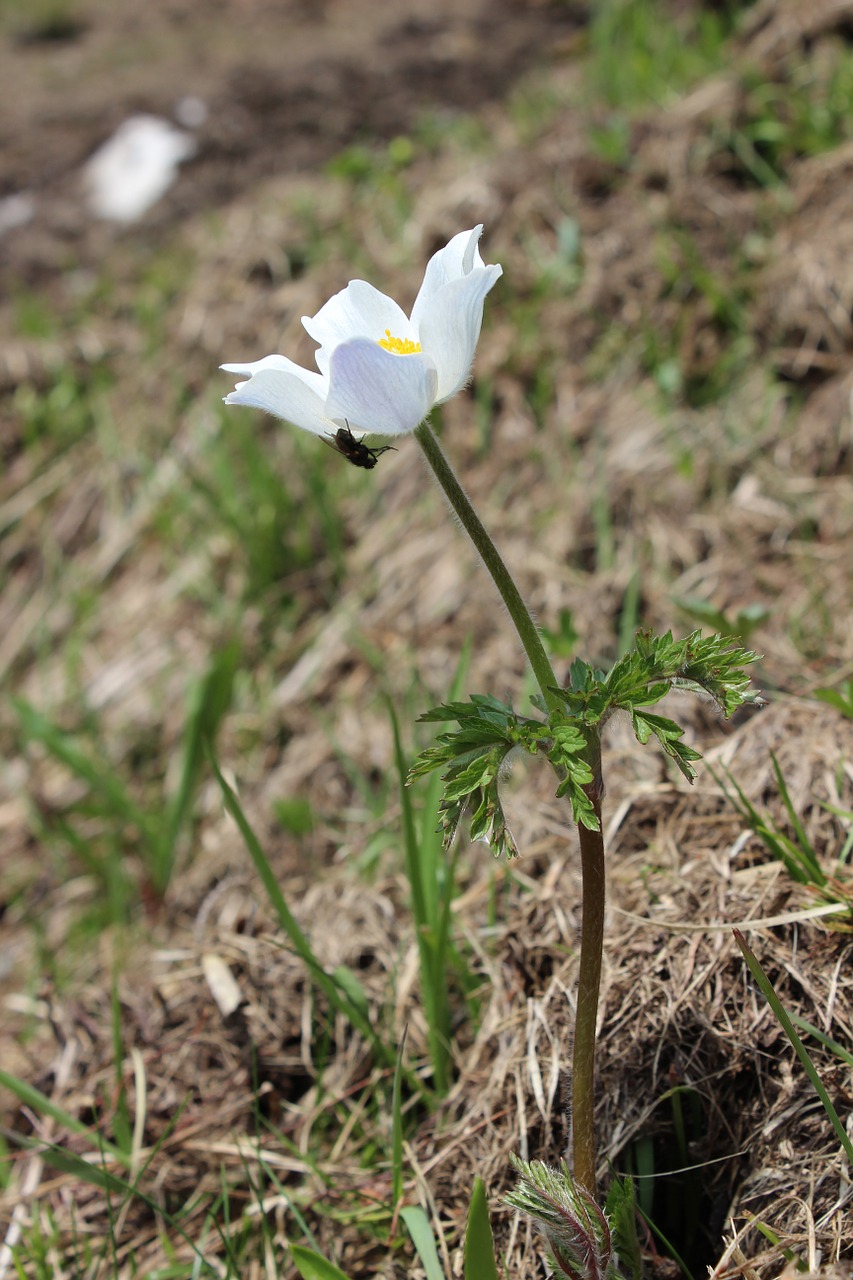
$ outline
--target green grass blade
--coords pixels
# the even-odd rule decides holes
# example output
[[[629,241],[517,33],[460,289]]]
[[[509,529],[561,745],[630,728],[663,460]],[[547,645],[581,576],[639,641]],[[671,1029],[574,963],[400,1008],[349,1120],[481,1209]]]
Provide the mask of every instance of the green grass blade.
[[[791,1021],[799,1030],[804,1031],[826,1047],[838,1058],[849,1066],[853,1066],[853,1055],[841,1045],[818,1028],[806,1020],[795,1014],[789,1014]]]
[[[439,815],[443,783],[438,773],[432,774],[425,791],[425,799],[419,822],[411,799],[412,791],[406,784],[408,768],[402,746],[397,718],[389,701],[388,706],[391,721],[403,819],[406,872],[409,882],[419,957],[419,971],[435,1090],[439,1094],[445,1094],[450,1084],[451,1055],[450,1010],[447,979],[452,899],[455,893],[455,854],[449,864],[445,861]],[[470,641],[464,645],[451,687],[450,700],[459,699],[470,655]]]
[[[349,1280],[345,1273],[318,1253],[302,1246],[291,1245],[291,1259],[302,1280]]]
[[[121,1007],[118,989],[117,974],[114,970],[111,988],[111,1023],[114,1072],[115,1104],[112,1117],[112,1128],[122,1150],[132,1155],[133,1136],[126,1091],[123,1080],[122,1067],[125,1055],[121,1029]]]
[[[499,1280],[494,1253],[494,1245],[489,1216],[485,1186],[481,1178],[476,1176],[470,1200],[464,1248],[464,1280]]]
[[[622,657],[632,649],[634,642],[634,637],[640,625],[639,612],[641,589],[641,581],[639,571],[634,571],[625,589],[619,616],[616,657]]]
[[[440,828],[440,807],[443,796],[443,779],[437,770],[429,777],[424,793],[424,802],[421,817],[419,846],[425,892],[426,913],[428,921],[434,924],[437,909],[438,889],[444,878],[444,855],[443,840]]]
[[[79,746],[71,735],[60,729],[23,699],[14,698],[11,702],[17,713],[25,738],[40,743],[49,753],[89,787],[110,814],[129,824],[138,827],[148,843],[152,838],[151,825],[148,818],[132,799],[119,778],[108,763],[89,754]]]
[[[420,930],[428,921],[423,881],[424,870],[420,858],[420,845],[418,841],[411,790],[406,785],[408,769],[402,747],[397,716],[389,698],[387,705],[392,727],[395,761],[400,781],[399,785],[406,861],[406,872],[409,883],[416,929]]]
[[[435,932],[430,980],[434,994],[435,1027],[434,1032],[442,1065],[442,1074],[449,1084],[451,1060],[450,1008],[447,981],[448,961],[451,949],[451,928],[453,899],[455,894],[455,872],[460,845],[457,840],[450,860],[444,885],[440,914]]]
[[[170,803],[165,833],[158,845],[151,876],[155,890],[162,896],[168,885],[173,870],[178,840],[191,812],[201,772],[209,746],[215,744],[219,727],[231,704],[234,681],[239,660],[239,648],[233,642],[213,658],[205,674],[191,689],[183,742],[183,755],[180,776],[176,792]]]
[[[446,1093],[450,1082],[450,1009],[447,977],[448,963],[449,909],[455,890],[453,870],[456,859],[455,853],[449,870],[445,865],[441,837],[438,833],[442,785],[441,777],[435,772],[427,785],[421,820],[419,855],[424,884],[427,888],[425,906],[426,918],[418,933],[421,985],[428,1026],[428,1036],[436,1090],[440,1094]]]
[[[408,1029],[406,1025],[401,1038],[394,1076],[392,1096],[392,1206],[395,1211],[402,1198],[403,1188],[403,1135],[401,1090],[403,1058]]]
[[[733,933],[750,971],[778,1021],[788,1037],[821,1101],[823,1106],[850,1163],[853,1167],[853,1146],[822,1081],[794,1027],[792,1020],[786,1012],[759,962],[747,944],[740,930],[734,929]]]
[[[101,1139],[93,1129],[57,1105],[46,1095],[28,1083],[0,1069],[0,1085],[10,1090],[27,1106],[41,1114],[52,1118],[69,1131],[94,1140],[95,1144],[102,1153],[108,1156],[125,1168],[129,1168],[131,1164],[131,1156],[112,1144]]]
[[[19,1145],[38,1154],[48,1167],[69,1175],[98,1188],[108,1199],[114,1195],[124,1203],[133,1197],[141,1201],[186,1243],[195,1256],[196,1274],[208,1274],[215,1277],[221,1277],[221,1269],[205,1259],[198,1246],[180,1224],[176,1215],[165,1209],[161,1203],[142,1192],[138,1187],[111,1173],[101,1166],[93,1164],[79,1156],[53,1144],[45,1144],[39,1140],[23,1139]],[[103,1141],[100,1145],[99,1155],[113,1154],[111,1148]],[[182,1212],[188,1216],[192,1213],[194,1201],[188,1201]],[[216,1227],[228,1253],[229,1249],[228,1241]],[[0,1084],[8,1084],[8,1078],[4,1078]]]
[[[445,1280],[439,1259],[436,1243],[428,1217],[420,1205],[407,1205],[400,1211],[423,1266],[428,1280]]]
[[[638,1199],[638,1209],[646,1220],[650,1222],[654,1204],[655,1168],[653,1145],[649,1137],[640,1137],[632,1145],[632,1151],[636,1169],[635,1180]]]
[[[134,1193],[134,1189],[125,1181],[101,1166],[91,1163],[80,1156],[54,1145],[45,1146],[38,1142],[32,1144],[32,1149],[36,1151],[48,1166],[61,1173],[68,1174],[97,1188],[108,1195],[116,1195],[123,1198]]]
[[[677,1249],[669,1239],[657,1226],[645,1210],[638,1204],[637,1208],[640,1215],[657,1238],[681,1270],[683,1280],[694,1280],[693,1274],[682,1258]]]
[[[815,860],[810,848],[803,849],[788,837],[777,830],[774,833],[776,846],[784,851],[780,855],[791,875],[802,883],[823,888],[826,884],[826,876]],[[770,834],[764,837],[766,843],[770,844]],[[799,875],[796,875],[794,868],[799,869]]]
[[[235,793],[223,776],[215,760],[210,756],[212,768],[221,790],[226,808],[236,823],[281,926],[296,952],[307,965],[332,1006],[346,1017],[354,1028],[364,1036],[387,1065],[395,1064],[396,1056],[376,1034],[360,1004],[343,990],[341,984],[326,973],[315,956],[307,938],[287,905],[278,883],[258,840],[245,815]]]
[[[734,800],[723,783],[716,779],[724,793],[756,836],[762,841],[770,854],[784,865],[789,874],[796,882],[824,887],[827,878],[816,861],[807,840],[804,849],[775,828],[770,827],[767,820],[753,805],[728,770],[724,770],[727,778],[739,798]]]
[[[448,879],[439,817],[443,794],[444,783],[438,771],[430,775],[424,795],[424,802],[420,827],[419,854],[421,861],[426,908],[426,918],[432,927],[436,927],[442,888]],[[471,655],[472,643],[469,636],[463,645],[449,692],[449,701],[454,702],[460,699]],[[449,892],[453,893],[453,886],[451,881]]]
[[[314,1235],[297,1201],[277,1175],[275,1171],[267,1166],[265,1172],[270,1184],[274,1189],[289,1213],[293,1216],[294,1221],[307,1239],[314,1245],[315,1241]]]
[[[811,872],[812,882],[823,887],[826,883],[826,877],[819,864],[813,849],[792,802],[779,762],[775,755],[771,752],[771,760],[779,791],[795,833],[804,865]]]
[[[848,834],[844,844],[836,862],[836,876],[841,870],[846,867],[851,853],[853,850],[853,829],[851,829]]]
[[[842,691],[828,687],[820,687],[814,690],[814,697],[836,709],[848,718],[853,718],[853,679],[848,679],[842,687]]]

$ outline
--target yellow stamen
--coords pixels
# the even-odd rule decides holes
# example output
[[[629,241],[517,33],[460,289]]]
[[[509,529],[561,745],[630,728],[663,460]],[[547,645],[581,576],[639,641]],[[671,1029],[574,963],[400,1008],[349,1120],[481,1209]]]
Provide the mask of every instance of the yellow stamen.
[[[378,340],[378,345],[394,354],[405,355],[422,352],[420,343],[411,340],[392,336],[389,329],[386,329],[384,338]]]

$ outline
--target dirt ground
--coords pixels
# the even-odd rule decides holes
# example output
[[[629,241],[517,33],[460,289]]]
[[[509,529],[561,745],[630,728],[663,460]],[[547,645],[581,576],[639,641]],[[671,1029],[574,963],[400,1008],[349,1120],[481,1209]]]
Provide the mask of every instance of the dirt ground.
[[[516,79],[571,39],[583,20],[581,5],[502,3],[498,0],[438,0],[425,10],[353,0],[192,0],[127,7],[93,0],[70,10],[74,18],[65,25],[37,22],[38,5],[6,18],[7,36],[0,50],[5,105],[0,130],[0,196],[31,191],[38,204],[34,225],[3,243],[1,285],[44,284],[52,273],[96,260],[110,242],[109,228],[94,223],[80,200],[80,166],[129,114],[146,111],[172,119],[180,99],[199,98],[209,113],[198,131],[198,154],[171,193],[147,217],[139,235],[157,236],[182,218],[229,203],[264,179],[316,170],[348,144],[361,139],[389,139],[406,131],[424,107],[469,111],[505,96]]]
[[[128,406],[155,404],[163,364],[181,364],[190,394],[203,401],[222,359],[296,348],[298,321],[348,278],[339,253],[304,275],[278,268],[292,228],[287,202],[309,181],[322,193],[321,230],[355,219],[368,265],[412,291],[417,275],[321,170],[347,146],[406,134],[429,108],[440,121],[475,112],[494,149],[468,168],[442,149],[411,167],[417,210],[406,233],[418,261],[462,225],[489,224],[488,261],[503,261],[520,307],[496,311],[485,330],[473,395],[447,406],[444,424],[470,488],[545,624],[570,607],[586,654],[599,658],[603,618],[615,632],[636,574],[644,622],[674,628],[673,597],[701,596],[731,614],[759,600],[774,612],[755,639],[768,709],[725,726],[707,707],[684,707],[689,733],[720,777],[725,765],[755,804],[786,820],[769,757],[776,754],[813,844],[827,860],[841,844],[853,792],[853,721],[810,697],[816,686],[853,670],[853,484],[853,205],[850,143],[792,162],[784,200],[757,188],[727,140],[743,126],[747,95],[734,73],[716,76],[631,124],[630,165],[604,158],[568,110],[543,127],[508,119],[506,100],[539,67],[564,92],[584,44],[589,6],[543,0],[459,1],[409,8],[350,0],[188,0],[132,6],[89,0],[74,7],[9,9],[0,46],[0,196],[32,195],[32,220],[0,235],[0,386],[12,395],[0,414],[2,573],[0,671],[4,692],[74,711],[64,674],[70,646],[115,755],[130,760],[147,734],[166,747],[179,739],[182,692],[216,634],[197,583],[213,578],[227,598],[238,571],[213,539],[176,564],[164,563],[151,504],[130,464],[104,470],[88,440],[47,466],[32,464],[14,406],[22,387],[48,392],[57,359],[113,368]],[[662,1170],[680,1166],[673,1092],[699,1099],[701,1116],[684,1140],[702,1179],[703,1232],[691,1261],[724,1277],[780,1275],[787,1248],[851,1274],[850,1179],[801,1072],[730,942],[730,923],[768,919],[753,935],[784,1001],[851,1049],[853,1016],[849,937],[801,916],[814,903],[768,860],[706,770],[691,791],[616,727],[608,746],[609,919],[600,1055],[602,1159],[619,1168],[645,1142]],[[258,680],[267,702],[236,714],[220,751],[323,964],[352,964],[384,1020],[408,1031],[413,1061],[426,1045],[405,887],[396,869],[358,879],[347,868],[380,829],[331,744],[343,742],[371,777],[392,769],[388,721],[376,698],[377,660],[391,693],[411,697],[411,660],[425,686],[445,690],[463,637],[473,636],[477,686],[524,696],[520,654],[495,623],[490,588],[402,451],[384,457],[370,514],[350,499],[343,579],[330,585],[319,570],[299,579],[304,608]],[[286,1187],[339,1201],[311,1227],[348,1274],[396,1280],[423,1273],[363,1227],[391,1181],[332,1141],[321,1177],[307,1159],[316,1131],[358,1123],[362,1082],[390,1089],[357,1036],[328,1019],[330,1059],[318,1070],[312,985],[281,941],[214,787],[202,791],[194,860],[182,868],[119,979],[125,1087],[146,1087],[145,1147],[162,1144],[150,1195],[170,1210],[262,1164],[282,1180],[263,1210],[279,1242],[292,1231]],[[485,1179],[505,1275],[527,1280],[546,1274],[539,1244],[500,1204],[510,1151],[554,1159],[564,1150],[579,901],[573,851],[546,781],[533,776],[515,814],[525,858],[495,872],[481,848],[466,851],[456,920],[477,955],[483,991],[480,1027],[457,1026],[457,1085],[408,1148],[407,1198],[425,1204],[446,1238],[445,1274],[461,1275],[460,1233],[474,1175]],[[116,1088],[110,975],[122,938],[100,938],[64,989],[32,939],[61,948],[76,906],[42,856],[31,813],[58,810],[74,786],[38,752],[15,752],[11,712],[0,724],[9,755],[0,784],[0,867],[6,879],[0,1061],[89,1124],[106,1113]],[[130,112],[172,116],[187,96],[205,103],[197,150],[166,197],[130,230],[95,221],[83,202],[80,165]],[[731,44],[731,59],[780,78],[849,37],[853,6],[762,2]],[[3,1227],[38,1202],[61,1223],[55,1275],[72,1275],[75,1232],[105,1232],[102,1192],[53,1175],[27,1153],[0,1208]],[[146,345],[132,303],[144,255],[172,244],[205,267],[181,285],[158,368],[133,372]],[[672,333],[689,397],[667,418],[635,343],[607,347],[607,334],[634,333],[642,316],[651,332]],[[537,300],[536,252],[550,251],[568,212],[585,246],[581,286]],[[157,1213],[135,1201],[121,1223],[117,1271],[153,1275],[163,1258]],[[45,340],[20,320],[27,300],[71,317],[80,283],[108,261],[116,292]],[[277,797],[307,796],[321,821],[302,843],[281,832],[269,815]],[[189,466],[205,450],[205,429],[190,414],[162,430],[166,492],[170,449]],[[743,338],[754,344],[730,401],[704,401],[708,383]],[[241,988],[241,1008],[222,1019],[205,976],[210,955],[229,965]],[[843,1116],[853,1100],[848,1068],[818,1046],[815,1053]],[[74,604],[57,594],[56,551],[93,611],[76,639]],[[58,1130],[7,1095],[7,1129],[52,1140]],[[691,286],[687,236],[736,306]],[[605,474],[614,553],[606,560],[592,504]],[[656,1215],[671,1226],[690,1188],[672,1185]],[[554,368],[553,401],[536,409],[537,368]],[[674,261],[661,267],[660,227],[678,228]],[[260,652],[258,611],[246,610],[245,652]],[[783,1237],[777,1247],[749,1225],[754,1214]],[[506,908],[498,926],[484,924],[495,896]],[[492,416],[486,445],[476,415],[485,402]],[[244,1187],[228,1210],[256,1212]],[[671,1275],[649,1238],[654,1275]],[[527,337],[517,316],[537,308]]]

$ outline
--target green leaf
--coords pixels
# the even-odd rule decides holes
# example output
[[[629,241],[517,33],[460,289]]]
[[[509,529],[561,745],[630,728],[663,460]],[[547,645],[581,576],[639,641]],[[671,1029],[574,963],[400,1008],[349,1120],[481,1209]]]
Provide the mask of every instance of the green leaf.
[[[494,1253],[494,1243],[490,1224],[485,1186],[481,1178],[476,1176],[470,1200],[464,1248],[464,1280],[499,1280]]]
[[[795,1014],[789,1014],[790,1020],[798,1029],[807,1033],[832,1052],[840,1060],[853,1068],[853,1055],[840,1044],[811,1023]]]
[[[349,1277],[334,1264],[315,1251],[298,1245],[291,1245],[290,1249],[292,1261],[303,1280],[349,1280]]]
[[[346,965],[338,965],[332,970],[330,975],[339,992],[347,998],[352,1008],[359,1010],[366,1020],[369,1019],[371,1004],[364,986],[354,971]]]
[[[426,1214],[420,1205],[408,1205],[401,1208],[401,1217],[405,1223],[427,1276],[427,1280],[446,1280],[440,1262],[433,1232]]]
[[[540,628],[543,638],[546,642],[552,658],[568,659],[574,651],[580,636],[575,626],[571,610],[567,608],[561,608],[558,612],[558,629],[554,631],[544,627]]]
[[[605,1214],[585,1187],[575,1183],[565,1160],[561,1160],[559,1167],[552,1167],[539,1160],[524,1161],[511,1153],[510,1160],[519,1178],[518,1184],[504,1197],[504,1202],[529,1217],[542,1234],[548,1247],[555,1270],[561,1275],[580,1277],[592,1275],[607,1276],[611,1273],[612,1242],[610,1228]]]
[[[420,855],[421,851],[416,829],[414,809],[410,792],[406,784],[407,772],[399,728],[399,723],[391,699],[387,703],[392,729],[396,765],[402,784],[399,788],[401,803],[406,864],[416,929],[421,930],[428,921],[427,895],[423,880],[423,872]]]
[[[561,719],[556,712],[551,717],[552,743],[547,755],[561,779],[556,795],[559,799],[568,794],[575,822],[595,831],[600,830],[600,824],[587,789],[594,780],[593,772],[586,757],[589,750],[588,738],[576,725]]]
[[[409,770],[409,784],[434,769],[443,768],[444,787],[440,815],[445,850],[449,849],[464,812],[470,812],[470,833],[473,840],[486,839],[495,855],[517,856],[518,850],[507,824],[499,793],[499,778],[511,751],[522,743],[530,749],[527,725],[535,724],[539,733],[548,732],[541,722],[524,722],[511,709],[490,695],[472,695],[468,702],[455,701],[429,711],[419,718],[425,722],[457,721],[457,731],[440,734],[435,745],[420,754]]]
[[[651,735],[655,736],[666,754],[672,758],[685,777],[691,782],[697,774],[690,762],[701,758],[700,753],[681,741],[684,731],[676,722],[649,712],[635,709],[632,714],[632,724],[636,735],[641,744],[645,744]]]
[[[636,635],[634,650],[620,658],[608,674],[605,681],[609,697],[609,710],[623,709],[632,712],[638,706],[654,706],[670,688],[683,688],[712,698],[727,717],[743,703],[761,703],[760,698],[750,687],[744,668],[757,660],[759,656],[719,634],[704,638],[698,630],[680,640],[674,640],[670,631],[661,637],[642,631]]]
[[[853,679],[848,679],[840,691],[829,687],[822,687],[815,689],[814,696],[821,701],[833,707],[849,718],[853,718]]]
[[[641,1280],[642,1272],[642,1254],[637,1231],[637,1212],[634,1192],[633,1181],[630,1177],[620,1178],[614,1177],[608,1190],[604,1207],[604,1211],[610,1225],[615,1251],[618,1256],[621,1270],[629,1273],[633,1280]]]
[[[147,1205],[153,1214],[160,1216],[184,1241],[194,1256],[194,1275],[209,1274],[217,1278],[222,1272],[206,1259],[195,1242],[181,1226],[180,1214],[167,1211],[159,1200],[152,1199],[135,1181],[131,1183],[112,1173],[101,1164],[97,1165],[82,1157],[54,1144],[14,1133],[15,1144],[23,1149],[37,1153],[47,1166],[96,1187],[105,1196],[108,1207],[113,1196],[123,1205],[133,1198]],[[121,1153],[101,1141],[98,1153],[102,1161],[108,1157],[122,1160]],[[2,1073],[0,1084],[15,1088],[14,1078]],[[57,1107],[53,1112],[45,1108],[45,1113],[60,1118],[64,1115]],[[219,1230],[227,1255],[229,1251],[228,1238]],[[148,1158],[137,1176],[144,1175],[152,1157]],[[71,1128],[76,1129],[80,1122],[69,1116]],[[191,1200],[184,1205],[185,1212],[191,1208]],[[39,1098],[38,1091],[33,1090],[34,1095]]]
[[[570,713],[586,724],[598,724],[608,708],[608,694],[604,684],[604,673],[578,658],[571,664],[567,686],[554,690],[564,701]]]
[[[409,782],[432,769],[447,766],[442,778],[445,784],[441,809],[445,847],[449,847],[463,814],[469,810],[471,839],[486,839],[495,855],[517,856],[518,850],[507,824],[499,793],[499,783],[510,753],[518,747],[532,754],[544,754],[554,767],[559,779],[557,797],[569,796],[575,821],[595,831],[600,827],[593,803],[585,791],[594,778],[586,758],[592,733],[580,717],[560,711],[551,714],[547,722],[519,716],[491,696],[473,695],[468,703],[455,702],[435,709],[420,718],[429,721],[456,719],[460,729],[440,735],[436,744],[420,755],[410,770]],[[577,662],[572,667],[586,686],[592,704],[603,696],[593,683],[598,677],[593,669]],[[594,709],[590,717],[596,720],[598,712]]]

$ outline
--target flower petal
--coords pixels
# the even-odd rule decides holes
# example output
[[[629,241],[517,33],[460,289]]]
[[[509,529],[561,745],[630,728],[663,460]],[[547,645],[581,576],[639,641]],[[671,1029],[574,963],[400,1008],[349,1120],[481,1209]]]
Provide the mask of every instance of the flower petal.
[[[473,229],[459,233],[452,238],[445,247],[434,254],[427,265],[423,281],[413,308],[411,318],[413,326],[417,329],[424,309],[435,294],[451,281],[469,275],[471,271],[485,266],[478,249],[478,243],[484,227],[480,224]]]
[[[328,390],[328,381],[319,374],[302,368],[282,355],[271,355],[253,363],[221,365],[222,369],[228,372],[248,375],[248,380],[237,383],[234,390],[223,399],[225,403],[254,407],[270,413],[316,435],[333,435],[337,428],[325,415],[324,406]]]
[[[325,408],[326,415],[337,422],[346,420],[352,428],[378,435],[398,435],[413,431],[426,416],[435,401],[436,371],[432,361],[422,354],[400,355],[392,354],[373,341],[357,338],[337,346],[331,354],[329,395]]]
[[[223,364],[219,367],[225,371],[251,377],[256,373],[264,369],[276,369],[294,371],[308,379],[315,379],[318,375],[311,371],[303,369],[285,356],[277,354],[273,354],[253,362]]]
[[[303,326],[312,338],[321,345],[315,356],[318,366],[324,374],[328,373],[331,353],[338,345],[355,338],[367,338],[377,343],[384,336],[387,328],[395,338],[414,338],[414,333],[410,322],[396,302],[365,281],[355,280],[329,300],[314,316],[302,318]]]
[[[436,401],[441,403],[460,390],[468,379],[482,324],[484,299],[502,273],[499,264],[472,270],[469,274],[447,283],[428,300],[422,311],[418,332],[423,352],[432,358],[437,371]]]

